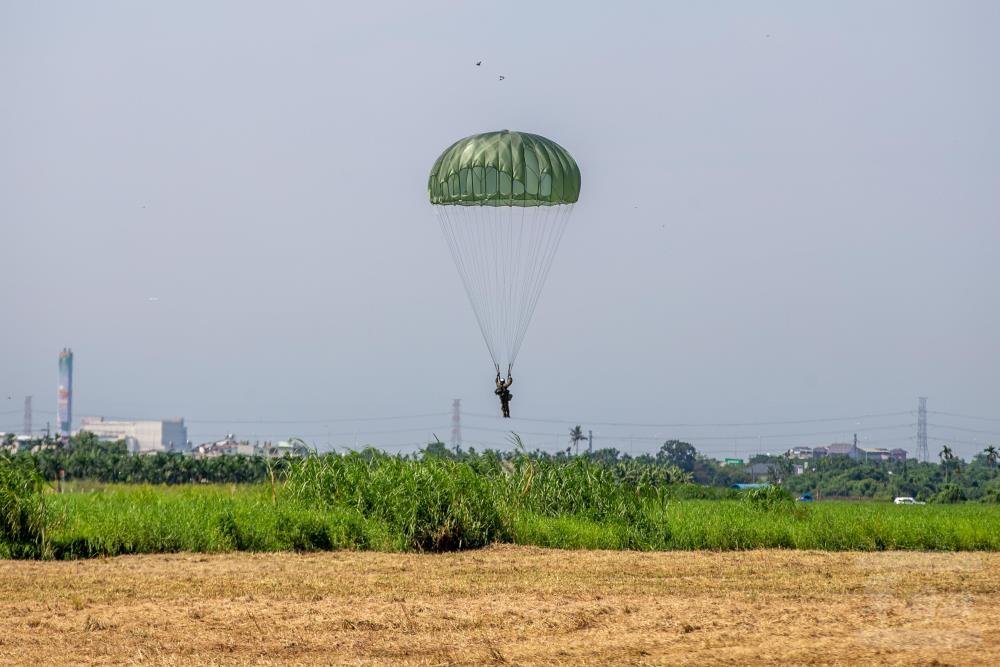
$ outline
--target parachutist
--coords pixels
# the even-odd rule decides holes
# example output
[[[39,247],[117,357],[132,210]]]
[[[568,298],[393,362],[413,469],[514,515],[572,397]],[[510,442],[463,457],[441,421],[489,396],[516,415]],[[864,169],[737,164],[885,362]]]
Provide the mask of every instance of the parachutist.
[[[470,136],[453,143],[435,161],[428,178],[428,199],[435,211],[490,356],[495,364],[498,394],[507,417],[510,395],[502,396],[503,375],[499,360],[508,362],[507,385],[512,379],[510,372],[522,342],[558,244],[580,192],[580,172],[577,163],[563,147],[543,136],[504,129]],[[487,75],[498,76],[492,65]],[[464,178],[475,173],[475,179]]]
[[[512,398],[512,394],[509,390],[513,379],[509,368],[506,380],[503,380],[498,369],[495,380],[496,388],[495,393],[500,399],[502,414],[503,418],[510,418],[510,414],[509,403]]]

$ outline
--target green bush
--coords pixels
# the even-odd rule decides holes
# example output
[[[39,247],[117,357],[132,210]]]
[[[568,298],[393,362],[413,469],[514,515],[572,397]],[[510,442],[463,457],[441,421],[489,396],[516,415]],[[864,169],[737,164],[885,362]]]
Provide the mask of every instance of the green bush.
[[[953,483],[948,483],[940,491],[931,498],[931,502],[936,503],[956,503],[965,502],[967,497],[963,488],[958,485]]]
[[[778,485],[769,485],[764,487],[751,489],[745,492],[742,500],[745,505],[755,510],[764,511],[794,510],[795,504],[794,499],[790,493]]]
[[[982,503],[1000,504],[1000,486],[995,486],[986,490],[980,500]]]
[[[501,514],[495,491],[486,475],[478,474],[469,465],[438,457],[416,461],[374,453],[354,453],[344,456],[311,457],[292,466],[287,475],[286,488],[292,497],[307,501],[323,503],[327,507],[342,507],[386,525],[391,533],[400,537],[397,548],[427,551],[445,551],[483,546],[505,538],[509,533],[509,523]]]

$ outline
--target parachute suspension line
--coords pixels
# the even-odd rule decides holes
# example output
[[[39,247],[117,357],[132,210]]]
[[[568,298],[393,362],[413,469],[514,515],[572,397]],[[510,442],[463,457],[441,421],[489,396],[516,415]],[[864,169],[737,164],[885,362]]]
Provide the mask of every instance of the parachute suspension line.
[[[498,373],[505,362],[510,370],[518,355],[570,215],[580,191],[580,170],[571,155],[555,142],[538,135],[504,130],[471,135],[452,144],[434,163],[428,181],[428,193],[480,329]]]
[[[520,318],[520,327],[512,339],[514,346],[510,357],[516,358],[524,339],[529,324],[541,295],[542,289],[545,283],[574,205],[570,204],[546,207],[553,210],[550,214],[555,219],[545,226],[551,230],[546,240],[545,251],[540,262],[534,264],[538,270],[533,282],[527,292],[525,302],[525,311]]]
[[[495,366],[499,370],[499,364],[492,342],[487,334],[488,330],[484,323],[483,316],[477,300],[476,295],[479,291],[475,276],[470,271],[468,261],[474,259],[461,252],[463,244],[458,235],[464,231],[463,226],[453,219],[449,209],[458,207],[444,206],[434,206],[439,222],[453,258],[483,337]]]
[[[549,230],[549,222],[551,207],[546,206],[537,208],[537,219],[529,222],[536,228],[531,230],[540,232],[535,242],[531,243],[530,247],[523,249],[528,253],[521,260],[525,275],[519,285],[518,294],[516,298],[518,309],[515,332],[511,335],[512,349],[510,353],[512,357],[516,356],[517,336],[520,331],[523,320],[527,315],[527,303],[530,299],[535,281],[535,276],[542,247],[546,239],[546,235]]]
[[[513,263],[513,276],[508,293],[508,300],[513,310],[510,323],[510,330],[505,339],[511,342],[511,349],[507,350],[508,358],[511,364],[516,357],[516,345],[515,340],[519,319],[522,315],[522,309],[518,307],[521,289],[527,273],[526,268],[531,265],[522,260],[521,251],[524,247],[524,232],[526,220],[526,208],[519,206],[520,210],[511,210],[512,224],[508,226],[509,235],[511,247],[518,250],[512,250],[512,254],[516,254],[516,259]],[[514,232],[515,225],[517,229],[516,242]]]
[[[525,206],[453,205],[435,205],[435,209],[444,235],[495,367],[500,371],[506,363],[511,368],[517,357],[572,209],[571,205]]]

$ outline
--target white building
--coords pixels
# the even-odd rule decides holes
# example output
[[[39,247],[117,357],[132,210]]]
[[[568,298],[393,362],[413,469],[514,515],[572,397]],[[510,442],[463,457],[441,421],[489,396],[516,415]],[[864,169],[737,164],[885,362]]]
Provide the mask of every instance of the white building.
[[[197,446],[191,453],[197,458],[212,458],[220,456],[242,455],[243,456],[255,456],[259,455],[259,447],[248,441],[238,441],[233,434],[227,434],[225,438],[221,440],[202,444]]]
[[[220,456],[238,455],[247,456],[261,456],[273,458],[292,457],[307,457],[311,450],[305,442],[298,438],[292,438],[275,443],[267,442],[262,444],[245,441],[238,441],[233,434],[227,434],[224,439],[199,445],[192,450],[192,454],[197,458],[212,458]]]
[[[814,452],[812,447],[804,446],[796,446],[786,452],[785,456],[790,459],[805,460],[811,460],[814,456]]]
[[[291,457],[301,458],[308,457],[311,451],[308,445],[301,439],[293,436],[292,438],[274,443],[265,443],[263,450],[264,455],[274,458]]]
[[[187,431],[183,418],[179,418],[149,421],[128,421],[106,420],[102,417],[83,417],[79,431],[89,431],[102,440],[125,440],[129,452],[141,454],[160,452],[172,452],[183,453],[188,451]]]

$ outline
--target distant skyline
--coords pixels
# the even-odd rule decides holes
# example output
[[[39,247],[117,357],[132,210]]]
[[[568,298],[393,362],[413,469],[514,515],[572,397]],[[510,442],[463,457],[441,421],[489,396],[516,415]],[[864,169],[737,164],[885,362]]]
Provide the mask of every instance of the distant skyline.
[[[25,394],[33,396],[35,430],[55,421],[59,350],[74,349],[73,417],[184,418],[196,444],[234,432],[241,438],[274,440],[297,435],[317,445],[373,444],[410,452],[434,434],[449,443],[451,400],[462,397],[464,440],[478,447],[504,445],[507,431],[517,430],[531,449],[566,447],[570,425],[594,429],[595,446],[652,452],[667,438],[686,439],[717,458],[860,438],[862,445],[902,447],[915,454],[917,396],[928,396],[931,458],[948,442],[964,459],[1000,439],[1000,260],[1000,94],[994,81],[1000,56],[1000,3],[893,1],[874,3],[506,3],[502,15],[472,3],[433,2],[344,5],[318,2],[0,3],[0,242],[7,272],[0,284],[0,430],[19,430]],[[517,361],[510,423],[499,420],[490,360],[426,195],[426,175],[439,152],[460,137],[501,127],[545,134],[569,149],[581,166],[583,190]]]

